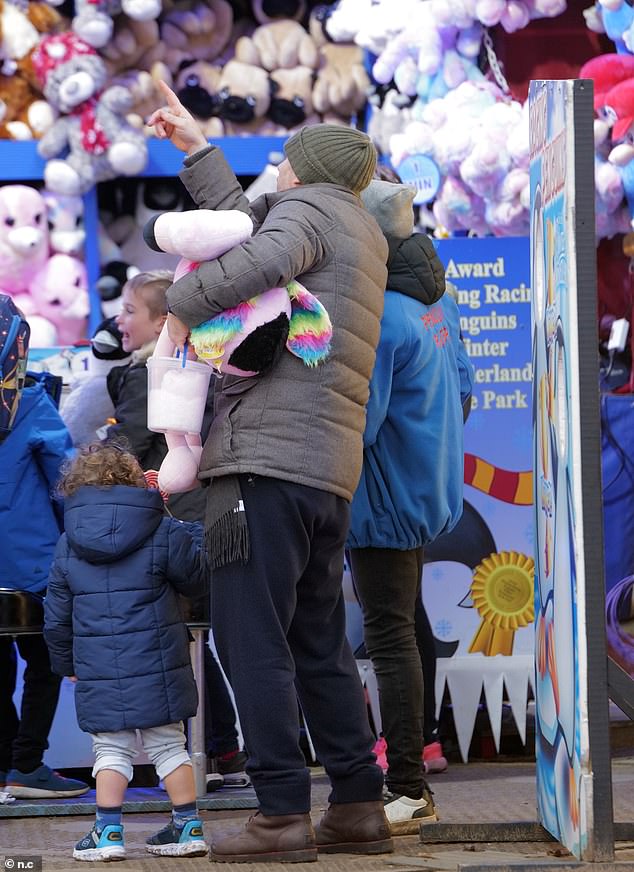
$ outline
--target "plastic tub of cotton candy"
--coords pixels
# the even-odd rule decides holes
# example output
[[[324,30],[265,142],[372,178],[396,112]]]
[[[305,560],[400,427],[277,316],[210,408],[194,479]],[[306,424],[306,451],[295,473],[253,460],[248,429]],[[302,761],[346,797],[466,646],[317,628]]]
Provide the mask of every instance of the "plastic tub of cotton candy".
[[[147,361],[148,375],[148,428],[153,432],[200,433],[202,425],[210,377],[212,372],[211,368],[206,364],[190,360],[186,356],[172,357],[153,356]]]

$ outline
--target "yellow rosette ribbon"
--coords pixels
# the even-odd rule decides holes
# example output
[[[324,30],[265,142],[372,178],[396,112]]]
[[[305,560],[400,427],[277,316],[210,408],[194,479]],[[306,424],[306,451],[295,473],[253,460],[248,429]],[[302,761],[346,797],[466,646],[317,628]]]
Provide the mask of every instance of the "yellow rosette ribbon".
[[[493,656],[498,654],[511,655],[516,630],[526,626],[534,621],[534,559],[512,550],[493,554],[483,560],[475,569],[470,591],[473,602],[482,619],[481,623],[469,647],[469,653],[481,652],[487,656]]]

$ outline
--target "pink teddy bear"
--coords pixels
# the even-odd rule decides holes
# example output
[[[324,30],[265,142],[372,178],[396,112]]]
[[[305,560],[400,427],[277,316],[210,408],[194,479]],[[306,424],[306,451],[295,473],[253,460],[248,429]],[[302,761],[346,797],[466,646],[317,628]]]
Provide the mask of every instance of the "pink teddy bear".
[[[49,255],[49,236],[46,205],[40,193],[34,188],[24,185],[7,185],[0,188],[0,292],[13,296],[27,292],[35,272],[44,265]]]
[[[31,347],[44,347],[54,345],[72,345],[85,338],[89,311],[88,279],[84,263],[76,257],[60,253],[52,256],[33,274],[29,289],[29,293],[16,297],[16,303],[23,310],[32,329]]]

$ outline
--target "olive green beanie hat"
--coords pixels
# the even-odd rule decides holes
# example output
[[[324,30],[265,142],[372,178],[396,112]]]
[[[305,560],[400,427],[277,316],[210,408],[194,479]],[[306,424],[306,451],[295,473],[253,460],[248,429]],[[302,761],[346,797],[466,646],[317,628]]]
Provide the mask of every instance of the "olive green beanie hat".
[[[318,124],[311,126],[306,126],[288,139],[284,146],[285,152],[294,173],[302,184],[323,183],[333,183],[347,188],[357,194],[367,187],[373,177],[376,164],[376,150],[369,136],[354,128],[332,124]]]

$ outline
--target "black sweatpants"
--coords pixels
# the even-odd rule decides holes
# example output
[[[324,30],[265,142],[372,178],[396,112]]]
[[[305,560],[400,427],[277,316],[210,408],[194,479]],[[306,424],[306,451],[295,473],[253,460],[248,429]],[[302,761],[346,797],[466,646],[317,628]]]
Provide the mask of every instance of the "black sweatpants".
[[[240,480],[250,539],[250,559],[246,565],[235,562],[214,571],[212,587],[212,624],[219,656],[233,689],[249,759],[247,766],[263,815],[278,815],[310,812],[310,775],[299,742],[298,697],[320,761],[333,785],[329,801],[341,803],[381,799],[383,776],[372,752],[374,741],[357,667],[346,637],[342,585],[344,546],[349,520],[349,505],[344,499],[325,491],[265,477],[241,475]]]

